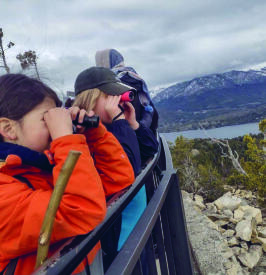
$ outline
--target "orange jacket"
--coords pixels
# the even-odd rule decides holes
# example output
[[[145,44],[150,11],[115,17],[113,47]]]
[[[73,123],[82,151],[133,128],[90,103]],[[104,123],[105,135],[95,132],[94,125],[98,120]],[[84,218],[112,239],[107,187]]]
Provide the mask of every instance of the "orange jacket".
[[[99,128],[90,130],[85,134],[87,139],[82,135],[71,135],[58,138],[52,142],[50,150],[47,154],[50,162],[54,162],[53,174],[36,167],[23,164],[21,158],[17,155],[8,155],[0,169],[0,270],[4,269],[11,259],[20,257],[16,268],[15,275],[30,274],[34,269],[40,229],[53,188],[62,166],[70,150],[76,150],[82,153],[70,178],[56,215],[51,238],[51,244],[70,237],[87,233],[95,228],[104,218],[106,211],[105,194],[111,194],[128,186],[134,181],[133,170],[122,148],[116,139],[100,124]],[[33,186],[33,190],[23,183],[14,178],[15,175],[21,175],[29,180]],[[56,244],[51,247],[49,255],[53,253],[57,248]]]

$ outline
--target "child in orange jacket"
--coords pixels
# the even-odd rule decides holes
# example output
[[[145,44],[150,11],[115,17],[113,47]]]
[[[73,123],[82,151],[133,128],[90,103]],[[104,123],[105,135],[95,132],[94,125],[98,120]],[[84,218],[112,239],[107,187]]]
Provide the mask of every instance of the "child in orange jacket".
[[[90,129],[79,128],[79,132],[84,134],[72,134],[72,122],[79,112],[79,121],[82,122],[86,112],[83,110],[58,108],[61,103],[54,91],[39,81],[20,74],[8,74],[0,77],[0,210],[0,271],[7,271],[14,259],[18,259],[14,275],[30,274],[34,269],[39,233],[49,200],[62,166],[70,150],[76,150],[82,153],[70,178],[55,218],[51,241],[49,256],[56,250],[58,241],[78,235],[87,233],[95,228],[104,218],[106,211],[105,195],[114,193],[130,185],[134,180],[133,171],[124,151],[116,139],[100,124],[98,128]],[[81,264],[74,272],[81,272],[85,267]]]

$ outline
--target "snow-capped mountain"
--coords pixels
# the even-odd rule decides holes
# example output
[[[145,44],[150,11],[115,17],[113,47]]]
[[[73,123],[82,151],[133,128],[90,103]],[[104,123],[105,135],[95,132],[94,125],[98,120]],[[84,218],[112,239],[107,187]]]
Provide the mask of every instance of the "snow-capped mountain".
[[[242,85],[256,83],[264,83],[266,80],[266,67],[259,71],[255,70],[243,71],[234,71],[227,72],[220,74],[213,74],[192,79],[192,80],[176,84],[161,90],[156,93],[153,99],[154,102],[159,102],[164,99],[174,98],[181,96],[190,96],[194,94],[199,94],[204,91],[209,90],[214,90],[221,89],[232,88],[237,85]]]
[[[160,86],[149,89],[149,94],[151,98],[153,98],[162,91],[169,87],[170,85],[166,86]]]
[[[175,84],[168,87],[159,92],[153,97],[153,101],[156,107],[159,112],[160,118],[159,124],[162,131],[171,131],[198,128],[198,123],[207,121],[208,127],[215,127],[257,121],[262,118],[266,118],[266,67],[259,70],[237,71],[235,70],[219,74],[214,74],[198,77],[191,80]]]

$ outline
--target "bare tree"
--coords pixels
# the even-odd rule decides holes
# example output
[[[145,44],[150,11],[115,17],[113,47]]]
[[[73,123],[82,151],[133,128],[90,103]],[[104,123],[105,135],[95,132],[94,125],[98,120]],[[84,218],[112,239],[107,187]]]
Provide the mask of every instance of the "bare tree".
[[[232,150],[229,144],[228,140],[222,140],[210,137],[207,133],[205,129],[203,128],[201,124],[200,125],[200,129],[204,131],[206,136],[210,138],[213,143],[218,144],[218,145],[220,148],[222,153],[222,157],[227,158],[229,158],[232,162],[233,167],[241,174],[247,176],[247,174],[243,168],[242,167],[239,161],[239,156],[236,150],[232,151]]]
[[[20,62],[20,64],[22,68],[22,70],[28,69],[31,66],[35,67],[34,68],[38,79],[40,80],[40,78],[37,66],[37,58],[38,58],[35,51],[30,50],[28,51],[27,51],[22,54],[18,54],[16,57]]]
[[[187,154],[185,158],[183,163],[183,167],[181,170],[182,175],[184,180],[183,187],[186,191],[194,193],[193,194],[193,198],[200,188],[200,186],[198,182],[199,174],[196,167],[194,165],[190,156]]]
[[[0,68],[1,67],[5,69],[7,73],[10,73],[10,70],[7,64],[5,54],[6,49],[8,49],[14,46],[15,45],[14,43],[10,41],[7,45],[7,47],[8,48],[4,49],[3,44],[2,37],[3,39],[3,31],[1,27],[0,30],[0,56],[1,60],[3,63],[3,65],[0,64]]]
[[[264,139],[262,143],[263,145],[263,149],[266,154],[266,119],[264,119],[260,121],[259,126],[260,131],[263,133],[264,137]]]

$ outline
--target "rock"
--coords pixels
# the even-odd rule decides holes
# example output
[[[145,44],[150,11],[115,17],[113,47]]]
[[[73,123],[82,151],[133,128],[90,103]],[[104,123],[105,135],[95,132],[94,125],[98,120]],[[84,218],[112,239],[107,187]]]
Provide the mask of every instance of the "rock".
[[[210,220],[209,224],[210,228],[215,229],[213,230],[219,231],[219,228],[217,224],[216,224]]]
[[[223,251],[223,257],[227,259],[233,257],[231,256],[235,256],[234,255],[233,251],[230,247],[226,246]]]
[[[240,242],[240,245],[242,247],[241,249],[243,249],[243,251],[248,251],[248,246],[246,242],[244,242],[244,241]],[[242,250],[241,251],[242,251]]]
[[[219,231],[223,234],[223,233],[227,230],[221,227],[218,227],[218,225],[215,226],[217,226]]]
[[[249,251],[245,253],[241,253],[238,257],[238,258],[241,262],[244,265],[251,269],[256,266],[259,261],[261,256],[262,256],[262,249],[260,246],[256,245],[252,245],[249,250]]]
[[[243,216],[244,216],[244,212],[242,210],[238,209],[237,208],[234,212],[234,219],[236,219],[238,221],[242,220]]]
[[[199,267],[203,274],[221,274],[225,275],[226,271],[223,264],[227,259],[223,257],[222,249],[221,248],[221,244],[224,240],[220,233],[215,229],[213,227],[213,223],[204,215],[196,211],[193,206],[193,202],[190,198],[188,194],[182,193],[183,200],[186,219],[188,232],[191,244],[196,257],[199,263]]]
[[[192,156],[194,157],[199,155],[200,153],[201,152],[197,149],[192,149],[191,152]]]
[[[233,261],[229,261],[225,263],[224,266],[226,270],[226,274],[229,275],[237,275],[242,274],[240,265],[237,263],[231,262]]]
[[[239,210],[243,212],[244,212],[244,214],[243,218],[248,219],[250,219],[255,218],[255,219],[257,223],[257,224],[261,224],[262,222],[262,214],[260,209],[258,208],[253,207],[248,205],[244,206],[241,206],[237,209]]]
[[[230,218],[229,221],[233,224],[237,224],[239,221],[233,218]]]
[[[204,201],[203,197],[197,194],[194,196],[195,201],[199,201],[203,203]]]
[[[235,231],[231,229],[227,230],[222,234],[224,237],[233,237],[233,236],[235,233]]]
[[[201,210],[205,209],[206,207],[203,202],[196,200],[195,199],[194,204],[196,207],[197,207]]]
[[[243,240],[248,241],[252,240],[251,239],[252,231],[252,225],[251,220],[243,220],[239,222],[238,222],[235,229],[236,231],[236,237],[238,237]]]
[[[207,217],[213,221],[224,220],[230,221],[229,220],[229,218],[227,216],[219,214],[212,213],[208,213],[202,212],[207,215]]]
[[[232,211],[228,209],[224,209],[223,212],[224,215],[230,218],[234,217],[233,216],[233,212]]]
[[[264,238],[266,238],[266,227],[261,227],[257,229],[258,232],[258,236]]]
[[[209,212],[207,213],[217,213],[217,207],[212,203],[206,203],[206,207],[208,208],[205,210]]]
[[[241,200],[240,198],[231,195],[231,192],[228,192],[221,197],[217,199],[214,203],[219,210],[226,209],[228,209],[232,211],[236,209],[240,206]]]
[[[248,191],[242,190],[243,197],[247,199],[252,199],[253,197],[253,195],[251,191]],[[243,192],[244,191],[246,192]]]
[[[219,226],[223,226],[228,224],[230,222],[227,220],[215,220],[217,221],[213,222]]]
[[[228,242],[229,247],[230,246],[234,246],[239,244],[238,239],[237,241],[236,237],[232,237]]]
[[[262,244],[262,248],[265,253],[266,251],[266,238],[257,237],[258,242],[261,244]]]
[[[241,252],[241,248],[239,247],[232,247],[232,252],[233,250],[234,255],[238,256]]]

